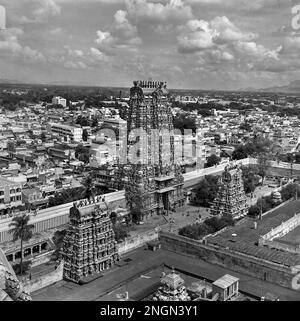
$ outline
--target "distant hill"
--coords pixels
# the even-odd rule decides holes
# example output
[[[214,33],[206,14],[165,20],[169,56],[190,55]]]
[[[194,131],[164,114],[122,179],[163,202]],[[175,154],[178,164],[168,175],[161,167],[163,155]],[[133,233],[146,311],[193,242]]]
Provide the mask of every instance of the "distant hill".
[[[290,84],[283,86],[277,86],[266,88],[260,89],[248,88],[241,90],[243,91],[262,92],[284,93],[291,93],[300,94],[300,80],[296,80],[291,82],[290,83]]]

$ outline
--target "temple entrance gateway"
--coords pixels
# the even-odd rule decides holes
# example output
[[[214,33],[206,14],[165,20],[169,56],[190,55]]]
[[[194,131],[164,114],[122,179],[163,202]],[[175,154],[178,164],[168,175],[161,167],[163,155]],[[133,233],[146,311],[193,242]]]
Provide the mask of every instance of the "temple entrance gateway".
[[[128,161],[124,167],[124,174],[126,178],[125,189],[125,196],[127,205],[131,213],[135,215],[136,221],[142,221],[155,213],[159,215],[171,210],[183,204],[185,197],[183,191],[183,186],[184,180],[181,171],[181,166],[175,162],[174,133],[173,119],[171,105],[167,88],[165,82],[141,81],[135,81],[134,86],[130,90],[130,95],[129,106],[126,112],[127,127],[127,145],[123,148]],[[146,143],[141,148],[145,152],[137,154],[135,161],[131,163],[131,152],[138,142],[143,141],[140,136],[137,137],[129,134],[141,129],[143,130]]]
[[[169,198],[169,193],[167,192],[165,193],[164,194],[163,192],[162,197],[164,207],[164,211],[165,209],[166,211],[170,209]]]

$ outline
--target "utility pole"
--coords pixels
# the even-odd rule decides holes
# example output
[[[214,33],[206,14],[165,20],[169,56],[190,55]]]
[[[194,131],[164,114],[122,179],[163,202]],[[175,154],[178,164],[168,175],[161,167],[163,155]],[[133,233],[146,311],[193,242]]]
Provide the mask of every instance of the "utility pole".
[[[260,205],[260,220],[262,220],[262,202]]]

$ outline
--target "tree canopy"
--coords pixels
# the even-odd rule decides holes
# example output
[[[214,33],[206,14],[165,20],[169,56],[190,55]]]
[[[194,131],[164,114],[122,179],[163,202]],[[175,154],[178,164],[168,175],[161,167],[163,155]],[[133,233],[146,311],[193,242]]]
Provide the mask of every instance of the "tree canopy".
[[[193,191],[194,195],[194,197],[191,201],[192,204],[198,206],[209,207],[211,203],[215,198],[217,194],[219,186],[218,183],[218,178],[219,177],[210,175],[205,177]]]

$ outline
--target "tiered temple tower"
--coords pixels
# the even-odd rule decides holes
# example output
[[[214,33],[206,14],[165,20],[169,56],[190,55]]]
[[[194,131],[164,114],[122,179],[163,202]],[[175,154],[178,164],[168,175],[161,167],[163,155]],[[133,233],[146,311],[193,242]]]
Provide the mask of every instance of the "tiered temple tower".
[[[173,120],[168,95],[168,91],[164,82],[144,81],[136,81],[130,91],[130,98],[129,107],[127,111],[127,139],[126,150],[124,170],[125,178],[125,191],[126,201],[135,221],[141,221],[154,214],[165,214],[184,204],[183,184],[184,180],[181,171],[180,165],[175,163]]]
[[[62,257],[64,261],[64,278],[77,283],[83,278],[110,268],[118,258],[118,252],[117,243],[115,240],[115,236],[110,218],[110,213],[107,206],[104,202],[98,204],[87,201],[74,203],[74,205],[70,210],[70,217],[69,228],[63,242]]]
[[[161,285],[153,297],[153,301],[189,301],[191,300],[184,285],[184,281],[179,275],[175,273],[174,268],[173,270],[170,274],[166,275],[161,278]]]
[[[247,200],[244,190],[244,186],[242,176],[242,171],[239,165],[232,165],[226,167],[223,173],[220,181],[220,185],[218,193],[211,207],[211,211],[212,215],[224,215],[231,216],[234,220],[239,218],[247,215],[249,206]]]

